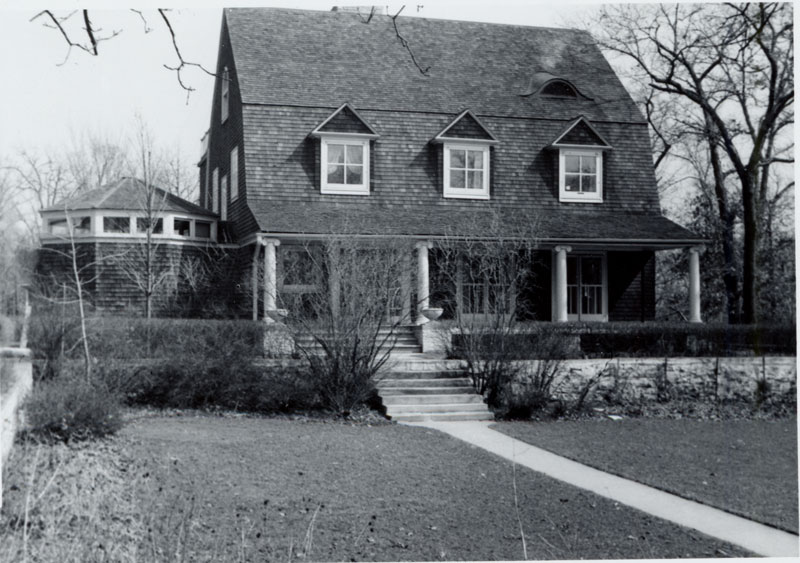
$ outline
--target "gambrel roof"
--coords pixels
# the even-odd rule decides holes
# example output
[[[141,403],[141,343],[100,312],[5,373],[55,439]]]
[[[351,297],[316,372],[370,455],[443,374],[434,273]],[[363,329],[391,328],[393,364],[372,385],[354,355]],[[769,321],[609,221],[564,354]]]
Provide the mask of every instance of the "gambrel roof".
[[[469,108],[477,115],[487,115],[568,119],[583,113],[589,120],[644,121],[641,114],[587,31],[406,17],[397,17],[397,26],[422,68],[429,68],[426,76],[415,67],[409,54],[397,38],[391,16],[374,15],[369,22],[359,13],[252,8],[227,8],[224,12],[235,58],[242,103],[326,107],[348,101],[353,107],[402,111],[453,113],[454,108]],[[547,72],[567,80],[590,99],[555,99],[545,96],[524,96],[532,79]]]

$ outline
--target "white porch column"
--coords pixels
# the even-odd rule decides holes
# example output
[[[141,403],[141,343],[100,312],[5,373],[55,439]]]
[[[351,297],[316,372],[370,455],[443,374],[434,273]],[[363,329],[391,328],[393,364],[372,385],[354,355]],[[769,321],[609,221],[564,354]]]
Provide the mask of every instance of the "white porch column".
[[[327,249],[329,294],[331,315],[335,319],[339,319],[341,304],[341,280],[340,276],[341,260],[341,251],[338,245],[330,245]]]
[[[251,268],[252,304],[252,317],[254,321],[258,321],[258,260],[261,247],[260,241],[257,239],[254,247],[254,251]]]
[[[417,242],[415,246],[417,250],[417,319],[416,323],[420,325],[428,322],[428,319],[422,314],[422,310],[429,307],[429,249],[431,245],[430,241]]]
[[[702,322],[700,302],[700,281],[699,254],[703,247],[692,247],[688,249],[689,255],[689,280],[690,322],[698,323]]]
[[[276,239],[265,239],[261,239],[261,244],[265,246],[264,261],[264,285],[263,302],[264,320],[268,323],[275,322],[269,317],[268,312],[276,309],[277,272],[276,255],[276,248],[280,245],[280,241]]]
[[[567,253],[573,250],[568,246],[556,246],[554,250],[556,251],[556,309],[555,322],[565,322],[568,320],[567,277]]]

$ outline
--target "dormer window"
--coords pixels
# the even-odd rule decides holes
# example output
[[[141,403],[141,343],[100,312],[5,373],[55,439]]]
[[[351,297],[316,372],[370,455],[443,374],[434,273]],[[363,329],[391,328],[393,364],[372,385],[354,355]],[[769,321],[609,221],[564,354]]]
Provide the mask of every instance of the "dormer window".
[[[369,140],[330,136],[322,139],[321,144],[322,177],[321,188],[321,193],[338,194],[369,194]]]
[[[229,111],[229,72],[226,66],[223,71],[221,82],[221,122],[224,123],[228,119]]]
[[[602,152],[598,150],[561,149],[559,156],[559,195],[561,201],[570,202],[588,201],[593,202],[602,202]]]
[[[471,111],[465,110],[449,123],[431,142],[443,145],[443,198],[490,200],[490,177],[491,145],[496,144],[497,140],[494,136],[478,119]]]
[[[338,195],[370,195],[370,158],[371,140],[379,138],[372,127],[347,104],[343,104],[310,133],[310,137],[320,138],[320,193]]]
[[[558,178],[559,202],[592,202],[597,203],[603,201],[603,168],[604,152],[613,148],[588,121],[581,116],[570,123],[547,148],[558,150]]]
[[[469,144],[445,143],[444,148],[444,198],[489,199],[489,181],[490,151],[488,146]]]
[[[573,87],[568,82],[561,80],[553,80],[545,85],[540,92],[541,95],[548,96],[568,98],[577,98],[577,93]]]

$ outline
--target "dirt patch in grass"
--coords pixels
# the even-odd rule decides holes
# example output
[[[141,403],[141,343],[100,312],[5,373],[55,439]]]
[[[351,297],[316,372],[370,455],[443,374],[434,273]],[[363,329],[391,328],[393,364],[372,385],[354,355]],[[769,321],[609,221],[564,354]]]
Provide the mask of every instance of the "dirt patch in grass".
[[[594,419],[590,420],[542,422],[503,422],[493,426],[498,430],[526,442],[588,465],[792,532],[798,533],[798,488],[797,419],[771,420],[733,420],[719,421],[682,419],[674,420],[625,419],[620,421]]]
[[[130,453],[144,465],[137,470],[151,476],[156,503],[151,542],[162,554],[177,550],[189,560],[345,560],[511,560],[523,558],[522,526],[528,559],[709,557],[747,555],[742,550],[535,473],[514,466],[479,449],[428,429],[389,425],[374,426],[333,422],[190,416],[165,418],[149,417],[133,421],[121,434],[131,445]],[[515,504],[514,483],[518,492]]]

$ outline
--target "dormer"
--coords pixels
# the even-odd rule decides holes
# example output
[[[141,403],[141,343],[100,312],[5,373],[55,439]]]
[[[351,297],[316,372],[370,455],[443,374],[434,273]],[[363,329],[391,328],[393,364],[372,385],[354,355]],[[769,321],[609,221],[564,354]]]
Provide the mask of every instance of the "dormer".
[[[584,116],[580,116],[570,123],[547,148],[558,151],[559,201],[564,202],[587,202],[598,203],[603,201],[603,153],[613,148]]]
[[[592,99],[580,91],[573,82],[566,78],[544,71],[538,71],[531,76],[525,89],[520,95],[524,97],[535,95],[540,97],[561,99],[586,100]]]
[[[464,110],[439,133],[435,136],[432,142],[443,145],[443,197],[461,199],[490,199],[490,147],[498,143],[495,137],[470,110]]]
[[[370,191],[370,142],[379,137],[375,130],[346,102],[336,110],[311,132],[309,136],[320,139],[320,193],[325,194],[348,195],[368,195]]]

